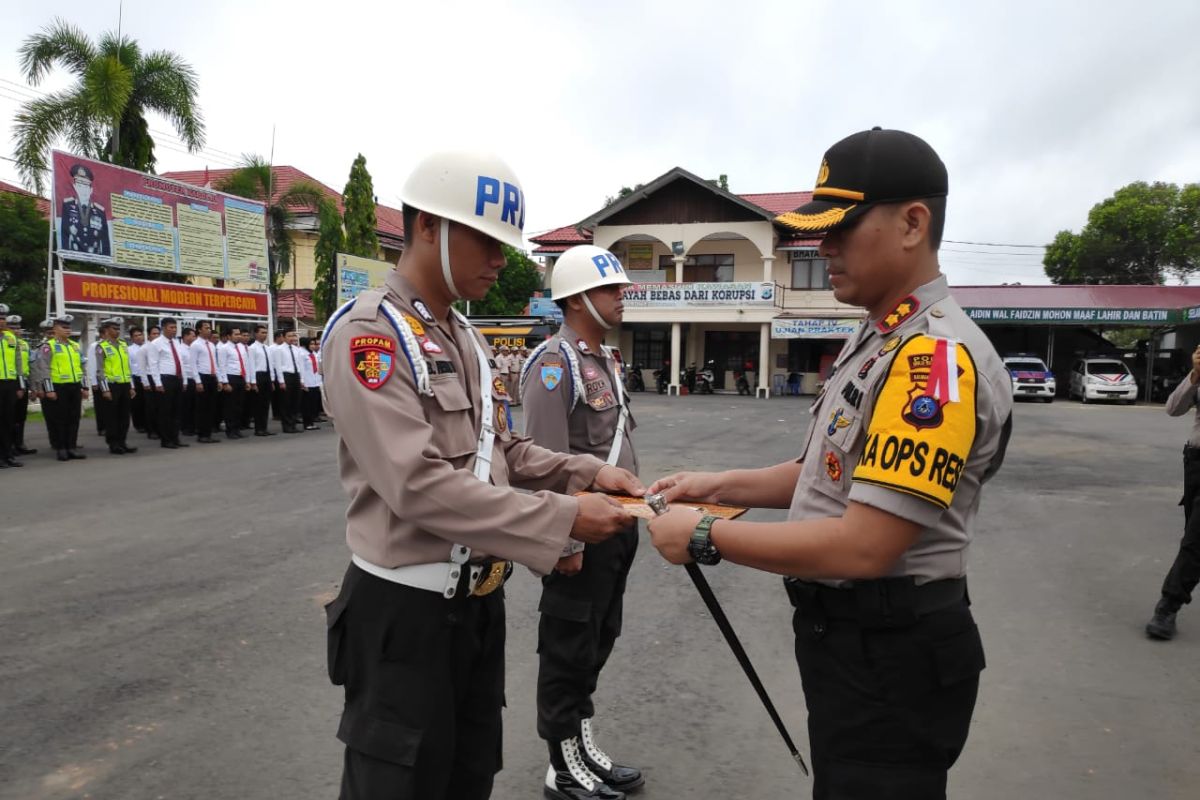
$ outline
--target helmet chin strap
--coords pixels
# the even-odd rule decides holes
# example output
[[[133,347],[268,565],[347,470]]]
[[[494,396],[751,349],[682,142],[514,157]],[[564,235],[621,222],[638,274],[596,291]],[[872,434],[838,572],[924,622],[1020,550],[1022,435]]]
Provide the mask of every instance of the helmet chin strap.
[[[450,223],[448,219],[442,217],[440,231],[440,253],[442,272],[445,283],[453,299],[460,299],[462,296],[455,286],[452,275],[449,254],[449,241]]]
[[[586,292],[580,295],[588,311],[595,321],[600,325],[603,330],[611,330],[613,326],[607,322],[599,315]]]

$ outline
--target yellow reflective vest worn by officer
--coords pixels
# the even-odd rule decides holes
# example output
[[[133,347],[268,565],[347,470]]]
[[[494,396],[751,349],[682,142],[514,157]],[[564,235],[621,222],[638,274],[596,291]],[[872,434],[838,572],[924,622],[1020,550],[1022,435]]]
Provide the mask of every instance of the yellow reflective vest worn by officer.
[[[103,354],[104,358],[97,376],[101,381],[131,384],[132,376],[127,344],[124,340],[119,339],[115,341],[104,340],[98,343],[97,347]]]
[[[803,450],[803,466],[788,518],[809,519],[841,516],[850,500],[875,507],[924,526],[918,540],[892,567],[892,576],[912,576],[917,584],[965,576],[969,542],[982,482],[998,469],[1008,437],[1004,429],[1011,415],[1012,397],[1009,374],[988,339],[949,295],[946,279],[942,276],[918,289],[875,324],[868,323],[848,342],[833,365],[833,372],[812,407],[813,418]]]
[[[36,362],[38,374],[35,382],[39,391],[56,391],[55,386],[63,384],[83,384],[85,378],[79,345],[72,340],[60,341],[56,338],[51,338],[42,346],[40,355]]]
[[[21,376],[21,361],[19,340],[12,331],[5,330],[0,333],[0,380],[18,380]]]

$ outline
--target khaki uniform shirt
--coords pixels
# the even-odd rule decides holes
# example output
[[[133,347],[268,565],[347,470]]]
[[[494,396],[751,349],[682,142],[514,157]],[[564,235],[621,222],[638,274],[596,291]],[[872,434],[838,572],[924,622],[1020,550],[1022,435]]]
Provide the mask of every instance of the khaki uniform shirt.
[[[579,347],[583,339],[565,324],[526,373],[519,389],[524,406],[526,433],[541,446],[560,452],[589,454],[607,462],[613,445],[620,413],[620,395],[613,385],[615,360],[603,353],[585,352]],[[631,438],[636,424],[630,413],[625,421],[625,436],[615,465],[637,474],[638,462]],[[584,385],[575,387],[570,362],[560,350],[570,348],[578,366]],[[563,552],[568,555],[583,550],[583,543],[573,540]],[[576,392],[579,401],[571,406]]]
[[[578,501],[569,494],[590,486],[604,462],[589,456],[570,456],[546,450],[512,431],[503,382],[493,375],[495,444],[490,483],[481,482],[473,472],[481,415],[480,383],[474,338],[491,354],[486,341],[474,328],[455,319],[434,321],[411,285],[395,271],[389,274],[384,289],[365,292],[333,328],[323,348],[324,406],[336,424],[341,481],[350,498],[346,532],[348,547],[366,561],[385,568],[448,561],[452,543],[471,547],[473,561],[492,556],[522,563],[539,573],[550,572],[567,540],[577,514]],[[401,341],[379,307],[384,295],[412,326],[422,352],[411,354],[429,364],[433,397],[421,394]],[[534,495],[511,491],[510,485],[535,490]]]
[[[1190,371],[1167,399],[1165,409],[1170,416],[1182,416],[1195,406],[1196,412],[1187,444],[1194,447],[1200,447],[1200,393],[1200,386],[1191,382]]]
[[[844,347],[812,409],[813,420],[803,447],[803,465],[788,518],[800,520],[841,516],[850,501],[872,506],[923,526],[917,542],[895,563],[891,576],[913,576],[918,583],[965,576],[967,553],[983,483],[1001,466],[1011,424],[1012,397],[1010,376],[987,338],[948,293],[946,279],[941,277],[917,290],[881,320],[869,320]]]

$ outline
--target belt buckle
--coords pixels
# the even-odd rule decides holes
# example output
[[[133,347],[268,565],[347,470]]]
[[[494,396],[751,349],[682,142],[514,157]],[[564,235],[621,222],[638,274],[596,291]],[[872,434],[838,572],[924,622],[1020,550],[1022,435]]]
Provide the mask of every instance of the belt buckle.
[[[474,597],[483,597],[489,595],[503,584],[512,571],[512,563],[508,561],[493,562],[487,574],[479,580],[470,593]]]

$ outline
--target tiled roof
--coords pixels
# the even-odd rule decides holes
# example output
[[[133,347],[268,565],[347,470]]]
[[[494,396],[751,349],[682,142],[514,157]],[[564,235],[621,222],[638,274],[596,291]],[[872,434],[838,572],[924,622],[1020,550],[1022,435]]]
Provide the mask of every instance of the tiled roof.
[[[584,244],[589,243],[593,240],[589,231],[581,235],[576,225],[569,225],[558,228],[530,237],[530,241],[539,244]]]
[[[312,297],[314,291],[310,289],[287,289],[277,292],[276,311],[276,316],[280,318],[293,317],[315,319],[315,308]]]
[[[533,250],[533,255],[549,255],[560,254],[575,246],[568,244],[554,244],[550,245],[540,245]]]
[[[792,211],[811,200],[812,193],[807,191],[743,194],[739,195],[742,199],[754,204],[774,214],[780,214]]]
[[[783,248],[815,248],[819,246],[822,240],[818,238],[814,239],[810,238],[781,238],[776,247]]]
[[[308,181],[319,187],[324,195],[335,202],[340,213],[345,213],[341,195],[333,189],[300,170],[288,165],[273,166],[273,181],[272,190],[277,196],[285,192],[297,182]],[[377,232],[384,241],[380,243],[395,246],[402,244],[404,236],[402,216],[402,210],[376,204]],[[209,186],[213,187],[233,173],[235,169],[205,169],[164,173],[159,177],[199,186]],[[315,209],[307,207],[294,207],[293,211],[315,213]]]
[[[48,199],[36,195],[18,186],[0,180],[0,192],[4,192],[33,197],[35,200],[35,205],[39,211],[44,217],[49,218],[50,214],[50,203]]]

